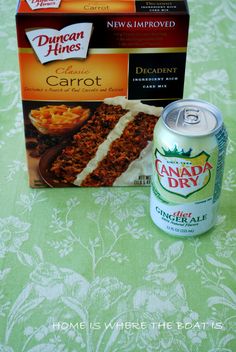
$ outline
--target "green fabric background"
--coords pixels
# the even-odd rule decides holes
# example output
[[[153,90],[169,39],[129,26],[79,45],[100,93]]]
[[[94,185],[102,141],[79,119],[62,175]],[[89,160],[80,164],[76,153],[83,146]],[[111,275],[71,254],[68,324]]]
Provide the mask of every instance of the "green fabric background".
[[[149,188],[65,189],[32,190],[28,186],[25,156],[14,16],[16,7],[16,0],[0,1],[0,119],[0,150],[1,156],[0,189],[1,200],[0,215],[0,352],[76,352],[80,351],[101,352],[155,351],[208,352],[236,352],[236,346],[236,200],[236,173],[235,169],[236,127],[235,123],[236,93],[235,67],[236,57],[236,5],[234,0],[189,1],[191,20],[185,90],[185,98],[200,98],[212,102],[222,110],[229,137],[221,203],[216,227],[203,236],[186,239],[172,238],[155,227],[149,216]]]

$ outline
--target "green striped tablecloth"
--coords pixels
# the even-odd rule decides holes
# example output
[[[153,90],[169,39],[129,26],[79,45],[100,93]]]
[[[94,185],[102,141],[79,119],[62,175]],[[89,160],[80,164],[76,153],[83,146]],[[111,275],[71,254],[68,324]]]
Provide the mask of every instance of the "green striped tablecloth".
[[[132,351],[163,352],[236,352],[236,179],[236,73],[235,65],[236,59],[236,0],[190,0],[191,21],[185,91],[185,98],[201,98],[212,102],[222,110],[229,133],[229,141],[220,210],[216,227],[204,236],[186,239],[172,238],[155,227],[149,216],[149,188],[61,189],[32,190],[28,186],[24,146],[14,17],[16,5],[15,0],[0,0],[1,19],[0,24],[0,151],[1,155],[0,188],[1,201],[0,214],[0,352],[125,352]]]

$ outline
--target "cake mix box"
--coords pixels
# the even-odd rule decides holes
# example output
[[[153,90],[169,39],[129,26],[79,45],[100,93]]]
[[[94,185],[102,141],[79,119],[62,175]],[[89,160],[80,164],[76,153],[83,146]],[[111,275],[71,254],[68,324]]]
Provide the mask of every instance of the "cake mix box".
[[[83,0],[19,0],[16,17],[23,110],[30,186],[35,187],[108,186],[149,185],[151,172],[151,155],[153,130],[163,107],[172,101],[182,98],[183,92],[189,20],[189,15],[186,1],[180,0],[165,1],[161,0],[146,1],[138,0],[89,1]]]

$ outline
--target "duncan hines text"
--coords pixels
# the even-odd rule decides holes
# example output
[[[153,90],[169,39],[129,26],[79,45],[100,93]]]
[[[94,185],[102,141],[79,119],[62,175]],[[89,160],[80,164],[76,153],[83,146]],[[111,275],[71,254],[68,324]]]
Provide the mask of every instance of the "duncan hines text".
[[[151,186],[153,132],[162,110],[169,103],[183,97],[184,82],[189,22],[189,14],[187,0],[170,1],[160,0],[151,1],[123,0],[101,1],[79,0],[18,0],[16,19],[21,89],[26,143],[26,151],[29,173],[29,183],[32,188],[51,187],[58,187]],[[160,155],[158,167],[160,178],[164,186],[172,185],[173,193],[189,194],[189,186],[195,183],[195,188],[202,187],[200,169],[186,169],[182,172],[180,164],[172,165],[164,165]]]
[[[92,23],[78,23],[65,27],[60,31],[53,29],[49,28],[45,28],[32,30],[27,30],[26,34],[31,44],[41,63],[45,63],[50,61],[59,60],[63,60],[71,58],[86,58],[90,38],[92,29]]]

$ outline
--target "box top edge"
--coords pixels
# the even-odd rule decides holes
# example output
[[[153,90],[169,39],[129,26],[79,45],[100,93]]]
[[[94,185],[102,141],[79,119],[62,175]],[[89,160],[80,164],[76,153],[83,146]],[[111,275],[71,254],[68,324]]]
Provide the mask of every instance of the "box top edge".
[[[143,14],[162,15],[189,14],[189,10],[187,0],[171,0],[167,2],[163,0],[115,0],[111,1],[107,0],[98,0],[94,1],[84,0],[79,1],[77,0],[19,0],[17,5],[16,14],[43,15],[48,14],[52,15],[63,14],[90,14],[94,15],[107,14]]]

